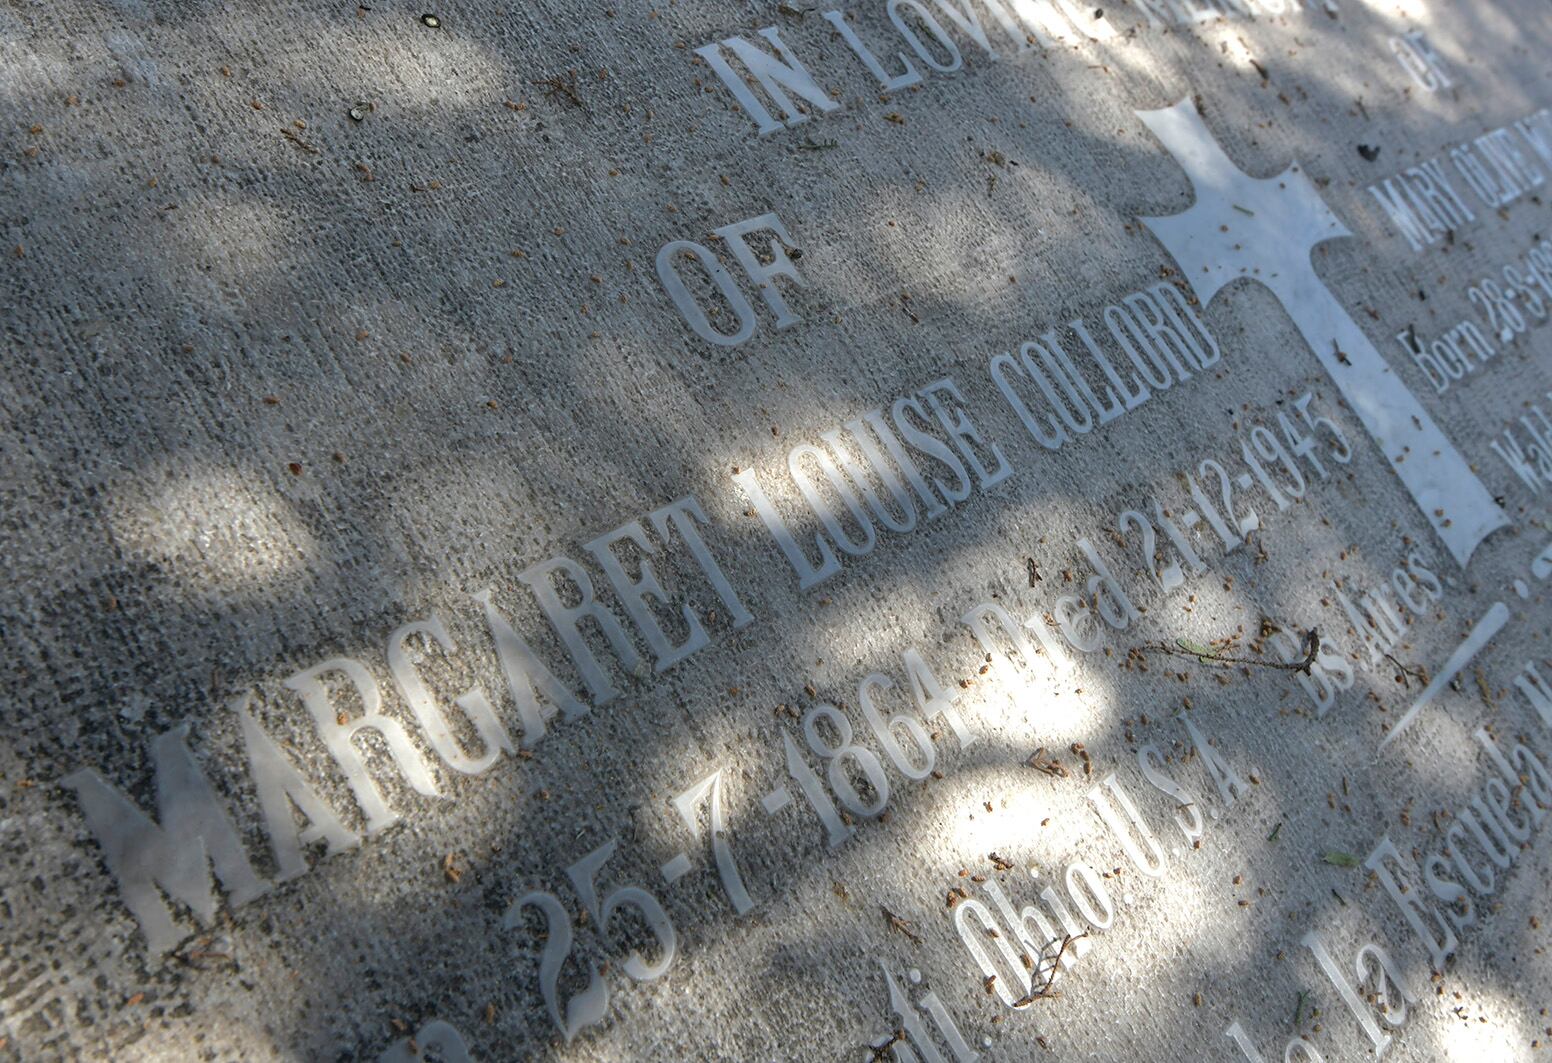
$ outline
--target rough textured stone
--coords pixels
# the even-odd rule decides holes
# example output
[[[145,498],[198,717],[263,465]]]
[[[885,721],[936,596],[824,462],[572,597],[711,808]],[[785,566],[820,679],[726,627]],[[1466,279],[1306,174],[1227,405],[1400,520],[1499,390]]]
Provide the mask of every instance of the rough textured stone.
[[[1484,311],[1467,293],[1552,235],[1542,183],[1495,210],[1467,190],[1447,151],[1549,104],[1545,3],[1343,2],[1337,12],[1260,0],[1258,18],[1217,17],[1205,0],[1096,8],[1120,36],[1016,51],[979,6],[996,62],[935,5],[964,67],[938,74],[908,48],[879,2],[848,3],[850,23],[892,73],[903,50],[926,80],[887,97],[815,6],[678,0],[664,6],[470,3],[432,14],[399,3],[226,5],[61,2],[0,8],[0,489],[4,718],[0,766],[0,1038],[19,1059],[371,1059],[441,1019],[482,1059],[863,1058],[897,1029],[884,972],[914,1001],[913,967],[983,1058],[1233,1059],[1236,1018],[1267,1060],[1302,1033],[1330,1060],[1367,1058],[1369,1041],[1300,938],[1315,931],[1350,978],[1362,944],[1383,944],[1421,1001],[1393,1036],[1390,1059],[1522,1059],[1547,1042],[1549,850],[1539,828],[1496,876],[1442,981],[1430,981],[1428,950],[1363,862],[1385,836],[1423,859],[1497,771],[1472,732],[1552,753],[1552,707],[1537,715],[1526,662],[1547,664],[1548,591],[1531,564],[1549,536],[1535,453],[1519,477],[1491,446],[1508,429],[1526,446],[1552,404],[1546,327],[1521,295],[1525,333],[1439,394],[1394,338],[1411,327],[1425,344]],[[1240,282],[1199,309],[1223,360],[1056,452],[1037,445],[992,382],[988,360],[1156,283],[1191,280],[1138,218],[1177,215],[1194,202],[1184,171],[1136,115],[1188,98],[1243,172],[1267,178],[1296,161],[1354,236],[1318,248],[1315,269],[1514,521],[1457,566],[1268,288]],[[66,779],[88,768],[159,820],[152,743],[179,726],[261,877],[277,871],[233,699],[251,695],[253,716],[353,832],[362,810],[288,678],[338,656],[360,659],[430,770],[437,797],[412,790],[377,737],[358,742],[397,824],[234,909],[225,899],[208,927],[172,900],[179,947],[155,955]],[[586,637],[618,695],[473,776],[440,759],[388,669],[388,637],[403,624],[440,617],[456,647],[421,669],[440,705],[477,686],[517,743],[523,728],[480,602],[484,590],[579,701],[596,700],[518,573],[560,554],[584,564],[602,602],[627,617],[585,543],[641,519],[673,606],[656,610],[676,642],[688,601],[712,644],[665,671],[621,665],[596,628]],[[907,534],[880,530],[877,548],[805,592],[733,475],[752,468],[810,552],[820,528],[788,476],[786,453],[948,375],[1014,474]],[[1251,543],[1228,555],[1202,522],[1193,533],[1207,570],[1166,594],[1146,571],[1121,512],[1191,506],[1183,472],[1219,498],[1204,458],[1244,470],[1239,443],[1310,393],[1348,434],[1355,456],[1283,513],[1260,486],[1238,493],[1263,520]],[[1007,1010],[955,929],[954,888],[995,911],[983,875],[1021,908],[1077,861],[1103,872],[1116,912],[1050,998]],[[674,240],[707,241],[712,230],[769,211],[791,230],[805,286],[775,282],[800,322],[784,331],[736,268],[759,323],[749,342],[718,348],[690,332],[657,278],[657,249]],[[539,992],[544,920],[513,903],[535,890],[582,910],[565,868],[614,838],[600,893],[634,882],[660,898],[678,933],[670,970],[638,985],[622,969],[631,948],[658,955],[635,908],[580,924],[559,986],[570,1000],[597,962],[612,993],[605,1019],[565,1042]],[[1039,617],[1092,573],[1076,540],[1089,538],[1143,613],[1061,673],[1042,655],[1018,675],[992,664],[960,617],[980,601]],[[772,25],[841,107],[763,138],[693,49]],[[835,849],[784,764],[784,732],[836,798],[835,778],[804,743],[802,716],[834,701],[890,784],[887,812]],[[857,684],[882,671],[886,712],[912,711],[902,653],[915,648],[942,680],[977,741],[966,748],[935,718],[937,777],[908,780],[863,718]],[[1437,155],[1476,217],[1415,252],[1366,187]],[[1353,654],[1353,684],[1319,717],[1293,671],[1202,660],[1181,649],[1239,634],[1228,655],[1276,661],[1264,620]],[[1193,850],[1173,820],[1190,812],[1143,779],[1137,749],[1151,742],[1204,805],[1220,802],[1182,721],[1193,721],[1248,784]],[[1379,591],[1414,550],[1441,586],[1373,665],[1336,599]],[[736,915],[702,828],[692,836],[671,799],[720,768],[733,852],[755,909]],[[661,539],[646,514],[690,494],[705,508],[705,540],[754,619],[738,628],[679,539]],[[1162,877],[1140,875],[1085,793],[1112,770],[1164,846]],[[1509,622],[1390,746],[1384,735],[1496,601]],[[1430,93],[1395,58],[1391,38],[1423,31],[1454,84]],[[1073,772],[1065,778],[1025,764],[1041,746]],[[785,781],[795,802],[768,814],[759,799]],[[683,851],[693,870],[670,885],[658,868]],[[1552,163],[1521,139],[1526,164],[1544,178]]]

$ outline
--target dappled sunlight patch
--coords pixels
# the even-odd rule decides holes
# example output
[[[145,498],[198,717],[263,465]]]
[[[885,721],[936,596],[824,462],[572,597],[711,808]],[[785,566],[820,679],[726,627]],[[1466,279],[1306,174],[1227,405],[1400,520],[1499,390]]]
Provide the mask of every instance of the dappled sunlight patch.
[[[246,285],[257,284],[271,287],[278,275],[288,274],[304,256],[306,243],[297,222],[277,200],[246,197],[207,197],[189,215],[189,223],[171,233],[186,265],[183,271],[191,284],[207,287],[213,300],[237,300],[248,294]],[[173,248],[159,248],[156,255],[172,257]]]
[[[1507,1060],[1525,1058],[1529,1043],[1539,1040],[1544,1048],[1548,1043],[1548,1035],[1542,1032],[1539,1037],[1527,1036],[1524,1027],[1535,1024],[1517,1020],[1517,1015],[1522,1014],[1527,999],[1503,989],[1478,985],[1456,1006],[1444,1009],[1439,1022],[1439,1039],[1442,1050],[1442,1063],[1483,1063],[1488,1060]]]
[[[134,484],[122,484],[111,498],[108,519],[110,529],[125,555],[164,566],[188,601],[208,604],[298,593],[297,583],[317,560],[317,545],[285,495],[275,485],[238,468],[164,469],[159,477],[153,470],[143,470],[143,479]]]

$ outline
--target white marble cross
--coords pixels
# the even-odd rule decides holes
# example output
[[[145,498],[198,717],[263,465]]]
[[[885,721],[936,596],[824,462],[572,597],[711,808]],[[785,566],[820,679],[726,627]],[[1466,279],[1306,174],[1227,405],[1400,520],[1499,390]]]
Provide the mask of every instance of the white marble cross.
[[[1243,277],[1265,284],[1277,296],[1325,370],[1385,456],[1457,562],[1464,567],[1476,547],[1495,530],[1511,523],[1465,460],[1315,272],[1310,253],[1324,240],[1351,235],[1296,164],[1274,178],[1254,179],[1245,174],[1227,157],[1188,98],[1167,109],[1136,113],[1188,173],[1197,201],[1185,212],[1165,218],[1141,218],[1177,262],[1205,306],[1228,283]]]

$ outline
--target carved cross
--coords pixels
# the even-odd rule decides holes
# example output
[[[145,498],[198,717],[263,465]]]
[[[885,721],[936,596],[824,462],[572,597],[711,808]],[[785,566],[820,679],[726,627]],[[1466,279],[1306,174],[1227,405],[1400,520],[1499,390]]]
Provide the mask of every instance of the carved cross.
[[[1277,177],[1255,180],[1244,173],[1227,157],[1189,99],[1167,109],[1136,113],[1187,172],[1196,193],[1196,203],[1183,213],[1163,218],[1141,218],[1177,262],[1205,306],[1225,286],[1241,277],[1257,281],[1274,292],[1325,370],[1458,563],[1464,567],[1475,548],[1492,532],[1510,522],[1459,452],[1314,271],[1310,254],[1320,242],[1352,234],[1325,204],[1312,182],[1294,164]]]

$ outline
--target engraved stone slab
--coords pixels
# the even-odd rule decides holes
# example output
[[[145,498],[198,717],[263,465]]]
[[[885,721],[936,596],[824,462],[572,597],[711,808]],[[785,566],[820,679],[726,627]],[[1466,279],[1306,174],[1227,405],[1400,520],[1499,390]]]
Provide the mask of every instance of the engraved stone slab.
[[[0,1057],[21,1059],[684,1060],[1530,1060],[1552,1042],[1552,844],[1552,214],[1552,12],[1533,0],[967,0],[498,6],[86,4],[74,0],[0,10],[0,483],[4,721],[0,752]]]

